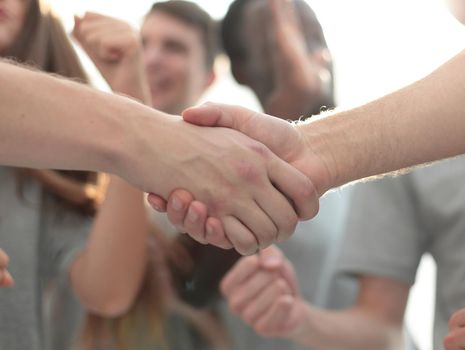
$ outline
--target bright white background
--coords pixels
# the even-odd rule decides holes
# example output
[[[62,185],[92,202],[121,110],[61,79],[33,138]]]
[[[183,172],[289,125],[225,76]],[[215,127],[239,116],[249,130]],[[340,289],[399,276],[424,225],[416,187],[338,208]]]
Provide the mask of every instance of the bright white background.
[[[464,45],[465,29],[448,13],[443,0],[308,0],[309,4],[314,8],[323,26],[335,63],[337,101],[342,106],[361,104],[412,82],[428,73],[436,67],[461,50]],[[431,350],[431,334],[433,310],[435,269],[431,258],[425,257],[418,274],[418,280],[412,291],[413,297],[409,303],[407,313],[407,321],[415,338],[422,350]],[[68,29],[72,28],[72,14],[82,14],[87,10],[97,11],[125,19],[137,26],[153,1],[147,0],[117,1],[111,0],[50,0],[54,7],[63,18]],[[236,86],[227,72],[227,66],[224,60],[218,65],[219,80],[204,99],[240,104],[253,108],[258,108],[258,104],[248,90]],[[227,0],[203,0],[196,2],[218,19],[223,15],[231,1]]]

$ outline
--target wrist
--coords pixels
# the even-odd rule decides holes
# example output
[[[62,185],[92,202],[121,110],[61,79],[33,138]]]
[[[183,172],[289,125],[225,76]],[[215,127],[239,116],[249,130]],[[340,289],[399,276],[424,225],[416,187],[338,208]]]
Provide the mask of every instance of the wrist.
[[[300,132],[303,143],[303,148],[305,153],[304,160],[306,164],[306,175],[310,178],[317,190],[317,193],[321,196],[327,191],[337,186],[339,175],[336,161],[331,148],[330,141],[326,138],[327,131],[324,125],[318,125],[317,122],[306,122],[297,124],[296,128]]]
[[[309,341],[309,338],[312,333],[312,326],[313,318],[312,309],[311,305],[304,300],[300,300],[298,307],[299,312],[301,313],[300,320],[298,327],[294,330],[289,338],[292,341],[307,347],[311,345]]]

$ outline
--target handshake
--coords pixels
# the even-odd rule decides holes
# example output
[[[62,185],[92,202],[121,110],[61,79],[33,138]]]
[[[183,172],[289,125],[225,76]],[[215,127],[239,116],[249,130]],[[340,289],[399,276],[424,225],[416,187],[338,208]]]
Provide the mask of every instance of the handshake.
[[[164,197],[160,194],[149,194],[148,201],[154,209],[162,212],[166,211],[171,222],[182,232],[186,232],[200,243],[213,245],[226,249],[235,248],[240,254],[249,255],[276,242],[284,241],[293,233],[298,221],[314,218],[319,208],[319,197],[332,186],[330,167],[320,150],[317,140],[312,140],[312,144],[302,128],[280,119],[251,111],[241,107],[215,104],[206,104],[199,107],[190,108],[183,113],[184,121],[204,128],[194,128],[208,144],[193,158],[187,162],[187,167],[170,175],[174,178],[189,176],[193,181],[184,188],[176,186]]]

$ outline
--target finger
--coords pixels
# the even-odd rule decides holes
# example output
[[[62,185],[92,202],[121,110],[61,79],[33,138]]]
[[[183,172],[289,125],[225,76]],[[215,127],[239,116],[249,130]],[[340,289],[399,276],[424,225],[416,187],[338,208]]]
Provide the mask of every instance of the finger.
[[[82,21],[82,18],[76,15],[74,15],[74,28],[73,26],[72,36],[79,41],[80,37],[80,29]]]
[[[449,330],[460,327],[465,327],[465,309],[461,309],[453,314],[449,320]]]
[[[83,46],[88,54],[92,57],[97,57],[102,60],[109,62],[112,62],[120,60],[123,54],[124,48],[124,38],[119,37],[115,36],[114,32],[109,31],[109,28],[101,28],[101,29],[91,32],[84,37],[84,42]]]
[[[3,277],[0,277],[0,286],[3,287],[11,287],[14,283],[14,281],[11,275],[8,271],[5,270],[3,274],[2,273]]]
[[[162,197],[157,195],[153,193],[149,193],[147,196],[147,201],[153,209],[161,213],[162,213],[166,212],[167,202]]]
[[[254,298],[254,301],[246,306],[241,314],[242,319],[246,322],[251,325],[253,324],[265,315],[266,313],[273,305],[280,296],[287,295],[291,295],[291,289],[283,279],[279,278],[266,287],[261,293]]]
[[[465,349],[465,328],[459,328],[455,329],[446,336],[443,341],[445,350],[461,350]]]
[[[291,0],[269,0],[268,2],[271,12],[272,19],[272,23],[277,34],[279,35],[281,28],[286,27],[291,25],[296,28],[298,28],[299,20],[296,7],[295,1]]]
[[[319,196],[314,185],[310,179],[299,171],[282,160],[277,157],[275,160],[268,163],[268,174],[270,179],[276,188],[284,195],[292,201],[295,210],[298,216],[302,220],[307,220],[312,218],[318,213],[319,207]],[[291,234],[295,228],[294,225],[292,232],[289,233],[291,226],[283,226],[284,231]]]
[[[198,107],[193,107],[188,109],[183,112],[183,119],[189,123],[201,126],[224,127],[234,129],[264,144],[274,153],[279,157],[287,161],[292,161],[298,151],[293,147],[296,135],[294,127],[289,123],[278,118],[254,112],[245,108],[223,104],[206,103]],[[278,138],[270,136],[279,131],[287,136]]]
[[[232,312],[237,314],[241,314],[244,309],[251,303],[256,303],[259,295],[272,283],[274,288],[273,280],[276,279],[276,275],[272,273],[263,270],[259,270],[241,285],[237,286],[233,293],[232,293],[228,299],[229,306]]]
[[[281,326],[290,315],[292,310],[293,301],[294,301],[293,297],[288,295],[280,297],[268,311],[265,315],[258,319],[254,325],[254,329],[260,334],[264,336],[272,336],[280,334]]]
[[[229,113],[239,108],[238,107],[211,103],[206,103],[200,106],[189,108],[184,111],[182,115],[184,120],[189,123],[201,126],[218,126],[230,128],[240,131],[242,127],[249,119],[253,112],[249,111],[245,113],[237,113],[233,118],[233,113]],[[224,107],[228,112],[224,112]],[[242,111],[246,111],[244,108]]]
[[[284,197],[279,194],[274,187],[268,184],[268,189],[261,190],[257,199],[261,199],[261,202],[256,201],[251,205],[246,206],[242,203],[238,203],[234,207],[232,214],[237,218],[239,218],[241,223],[251,232],[260,248],[265,248],[275,241],[279,234],[278,229],[274,221],[280,223],[279,219],[285,217],[290,210],[293,214],[292,208]],[[282,211],[271,212],[267,213],[263,207],[267,208],[270,207],[281,209]],[[279,202],[272,205],[265,203],[273,200],[280,200]],[[250,254],[255,253],[257,249],[250,247]],[[226,233],[232,243],[232,238],[228,235],[227,227],[225,227]],[[279,215],[280,218],[272,218],[271,215]],[[265,198],[265,193],[270,194],[270,196]]]
[[[171,223],[181,232],[185,232],[183,225],[184,225],[184,220],[187,214],[188,209],[190,204],[194,199],[192,195],[188,191],[180,189],[178,189],[171,193],[168,199],[167,212],[168,217]]]
[[[281,251],[275,246],[271,246],[265,249],[264,249],[259,252],[259,257],[261,266],[266,269],[271,271],[275,271],[281,268],[284,263],[284,257]]]
[[[8,266],[9,262],[9,258],[7,254],[1,248],[0,250],[0,268],[6,268]]]
[[[227,297],[231,296],[231,295],[235,290],[238,287],[242,284],[259,270],[259,260],[257,255],[241,258],[225,276],[222,280],[220,284],[220,288],[222,293]]]
[[[257,204],[260,208],[267,216],[269,220],[273,223],[275,230],[275,234],[270,239],[266,239],[267,235],[263,234],[258,236],[261,248],[264,248],[268,246],[272,243],[282,241],[287,238],[293,233],[298,222],[298,217],[293,207],[285,195],[281,193],[279,189],[270,183],[269,189],[266,191],[260,191],[255,194]],[[261,232],[253,231],[258,234]]]
[[[230,242],[225,233],[221,222],[219,219],[212,217],[208,217],[206,223],[206,239],[208,243],[221,248],[225,249],[229,249],[233,248],[233,244]]]
[[[95,20],[107,19],[110,18],[110,17],[103,15],[102,14],[90,11],[86,11],[83,17],[85,19],[90,21]]]
[[[187,213],[183,223],[184,230],[192,237],[198,241],[203,242],[207,244],[205,227],[207,218],[208,211],[206,206],[202,203],[194,200],[190,204],[187,210]]]
[[[301,295],[299,283],[294,269],[291,263],[286,259],[283,264],[281,270],[281,275],[287,282],[291,289],[293,295],[297,297]]]
[[[300,296],[300,289],[299,285],[294,269],[292,265],[285,257],[281,251],[275,246],[272,246],[268,248],[263,250],[259,254],[261,267],[267,270],[279,273],[281,277],[285,280],[291,289],[293,296]]]
[[[238,253],[242,255],[249,255],[253,254],[259,250],[259,244],[254,234],[240,221],[236,217],[230,216],[226,216],[221,219],[225,232],[226,236],[232,244]]]

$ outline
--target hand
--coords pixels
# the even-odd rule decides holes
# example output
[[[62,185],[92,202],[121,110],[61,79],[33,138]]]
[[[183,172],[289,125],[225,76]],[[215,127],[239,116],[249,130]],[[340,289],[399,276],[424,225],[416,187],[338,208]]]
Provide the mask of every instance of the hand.
[[[138,32],[125,22],[114,18],[95,13],[87,12],[83,18],[75,17],[75,23],[73,35],[94,63],[113,91],[123,93],[138,98],[147,104],[150,97],[149,88],[146,79],[145,68],[143,60],[141,41]]]
[[[9,287],[13,285],[14,283],[13,279],[11,275],[8,271],[7,269],[9,261],[9,259],[6,253],[1,249],[0,250],[0,287]]]
[[[460,350],[465,349],[465,309],[461,309],[452,315],[449,321],[449,331],[448,335],[444,339],[444,346],[445,350]]]
[[[221,282],[221,290],[227,301],[232,312],[236,314],[246,323],[262,336],[276,336],[290,338],[298,334],[305,318],[305,309],[300,294],[297,280],[293,269],[290,263],[276,247],[272,246],[255,255],[242,258],[228,273]]]
[[[274,88],[264,106],[266,113],[283,118],[296,119],[303,115],[307,115],[332,99],[330,86],[331,80],[329,51],[325,48],[316,50],[310,54],[302,25],[298,16],[295,1],[275,0],[268,0],[268,6],[271,16],[271,33],[270,37],[271,57]]]
[[[305,195],[309,200],[305,211],[298,211],[299,217],[304,220],[312,218],[317,214],[319,205],[318,198],[332,187],[333,179],[326,161],[317,155],[317,146],[314,142],[310,143],[300,128],[282,120],[258,113],[239,107],[215,104],[208,104],[185,111],[184,118],[188,122],[200,125],[213,126],[221,126],[235,129],[267,145],[276,155],[290,164],[307,176],[313,184],[313,193]],[[170,221],[181,230],[185,230],[200,241],[204,241],[226,249],[231,247],[228,237],[224,232],[220,222],[211,215],[203,203],[186,191],[175,191],[169,198],[168,204],[161,198],[151,193],[148,198],[149,202],[156,210],[163,211],[167,210]]]
[[[168,126],[159,123],[159,135],[163,138],[162,147],[156,150],[158,162],[156,171],[150,174],[156,184],[151,187],[165,190],[160,195],[166,199],[175,188],[184,188],[208,207],[208,213],[219,221],[233,246],[242,254],[252,254],[260,247],[265,247],[274,241],[288,238],[293,232],[298,220],[296,212],[305,215],[313,215],[316,195],[312,184],[304,175],[272,153],[268,148],[238,132],[230,129],[201,127],[182,122],[171,116]],[[152,149],[153,145],[147,145],[131,160],[133,172],[129,177],[148,176],[148,174],[136,174],[136,170],[147,168],[147,159],[153,159],[154,155],[147,157],[145,148]],[[204,238],[191,235],[202,243],[208,243]],[[173,209],[183,210],[176,207],[177,203],[173,200]],[[141,132],[151,132],[145,128]],[[289,202],[288,198],[293,201],[293,205]]]

